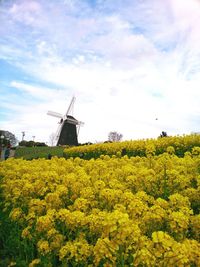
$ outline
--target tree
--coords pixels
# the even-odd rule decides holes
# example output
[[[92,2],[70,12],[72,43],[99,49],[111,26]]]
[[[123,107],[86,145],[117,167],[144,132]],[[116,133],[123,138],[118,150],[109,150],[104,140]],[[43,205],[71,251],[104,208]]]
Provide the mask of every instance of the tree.
[[[15,135],[8,131],[2,130],[0,130],[0,136],[4,136],[4,138],[2,140],[2,144],[6,145],[10,144],[12,146],[16,146],[18,142],[17,137],[16,139]]]
[[[53,146],[57,144],[55,144],[56,140],[56,134],[55,133],[51,133],[51,135],[49,137],[49,142],[50,146]]]
[[[163,131],[162,131],[162,133],[160,135],[161,138],[169,136],[167,134],[167,132]]]
[[[111,132],[110,132],[108,136],[108,141],[114,142],[121,141],[123,136],[122,134],[115,131]]]
[[[30,147],[39,147],[44,146],[42,147],[47,146],[44,142],[35,142],[32,140],[28,141],[24,140],[20,142],[19,141],[19,146]]]

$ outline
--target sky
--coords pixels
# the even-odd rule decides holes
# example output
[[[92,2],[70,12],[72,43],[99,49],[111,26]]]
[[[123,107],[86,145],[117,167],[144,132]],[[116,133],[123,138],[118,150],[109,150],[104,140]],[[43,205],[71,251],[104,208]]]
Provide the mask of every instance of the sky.
[[[123,135],[123,140],[130,140],[148,138],[157,138],[163,130],[169,135],[181,135],[200,131],[200,0],[23,0],[0,0],[0,129],[11,131],[21,142],[23,130],[25,134],[25,140],[33,140],[49,144],[51,135],[57,131],[59,119],[47,115],[48,109],[65,115],[73,95],[76,99],[72,116],[85,123],[80,130],[78,138],[79,143],[90,142],[102,142],[108,140],[108,132],[115,131]]]

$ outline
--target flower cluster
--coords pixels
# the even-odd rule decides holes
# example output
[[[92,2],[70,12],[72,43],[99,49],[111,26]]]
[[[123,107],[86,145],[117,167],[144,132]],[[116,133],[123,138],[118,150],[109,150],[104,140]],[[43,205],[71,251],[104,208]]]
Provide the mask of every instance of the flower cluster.
[[[125,154],[129,156],[148,156],[150,157],[156,154],[157,155],[161,154],[165,152],[172,155],[175,154],[179,156],[184,156],[184,153],[190,152],[194,155],[200,155],[200,134],[190,134],[192,135],[174,136],[163,138],[151,139],[147,139],[128,141],[108,143],[86,145],[75,147],[66,148],[64,151],[67,158],[72,157],[81,157],[85,159],[97,158],[101,155],[115,155],[118,157]]]
[[[6,232],[9,236],[4,240],[5,246],[11,246],[8,251],[13,251],[10,261],[20,262],[25,261],[27,266],[151,266],[200,266],[200,217],[199,213],[200,193],[200,155],[196,153],[188,153],[182,158],[177,157],[171,148],[161,155],[154,155],[155,147],[149,145],[146,157],[122,157],[103,155],[97,159],[85,160],[80,158],[68,159],[54,157],[50,160],[41,159],[30,161],[19,159],[11,159],[0,163],[1,191],[1,213],[3,220],[0,226],[0,236]],[[12,229],[8,230],[9,224]],[[14,250],[19,248],[19,252]]]

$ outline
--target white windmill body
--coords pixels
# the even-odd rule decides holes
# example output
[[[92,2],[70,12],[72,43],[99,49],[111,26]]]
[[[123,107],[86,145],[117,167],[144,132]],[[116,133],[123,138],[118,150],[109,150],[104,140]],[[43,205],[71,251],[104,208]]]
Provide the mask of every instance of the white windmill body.
[[[63,115],[59,113],[52,111],[48,111],[47,114],[51,116],[56,117],[60,119],[58,128],[56,134],[55,141],[57,146],[60,145],[78,145],[78,140],[77,140],[80,128],[84,123],[75,119],[72,115],[73,109],[74,107],[75,97],[73,97],[67,110],[66,114]]]

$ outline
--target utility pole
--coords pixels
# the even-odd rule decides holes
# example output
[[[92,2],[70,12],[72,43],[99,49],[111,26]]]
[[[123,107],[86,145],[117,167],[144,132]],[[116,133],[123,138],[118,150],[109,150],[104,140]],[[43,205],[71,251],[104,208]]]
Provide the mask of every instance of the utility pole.
[[[1,134],[0,139],[0,161],[3,157],[3,150],[4,142],[4,138],[5,138],[3,134]]]
[[[22,142],[24,139],[25,135],[25,131],[22,131]]]

